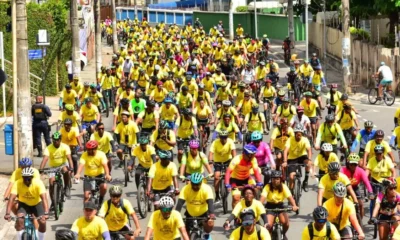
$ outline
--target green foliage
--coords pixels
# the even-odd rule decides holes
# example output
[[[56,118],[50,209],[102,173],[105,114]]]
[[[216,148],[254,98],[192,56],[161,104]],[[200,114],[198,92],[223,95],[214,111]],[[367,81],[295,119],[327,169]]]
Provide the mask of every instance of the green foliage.
[[[356,35],[359,39],[366,40],[370,41],[371,37],[370,38],[370,33],[366,31],[365,30],[360,28],[361,29],[358,29],[354,27],[350,27],[350,32],[352,35]]]
[[[248,12],[248,6],[239,6],[236,8],[236,12]]]

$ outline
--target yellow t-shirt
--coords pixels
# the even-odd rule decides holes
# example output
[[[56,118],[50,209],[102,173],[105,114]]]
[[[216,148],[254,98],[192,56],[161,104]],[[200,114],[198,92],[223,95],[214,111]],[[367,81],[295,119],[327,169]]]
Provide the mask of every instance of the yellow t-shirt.
[[[302,237],[301,240],[318,240],[322,239],[325,240],[326,238],[327,237],[332,240],[340,240],[340,235],[338,232],[338,231],[335,226],[331,222],[330,227],[331,231],[330,236],[327,236],[327,230],[326,223],[323,228],[319,231],[314,227],[314,223],[313,226],[313,234],[312,239],[309,235],[308,225],[305,227],[302,233]]]
[[[67,112],[68,111],[64,111],[60,113],[59,120],[63,121],[68,118],[72,120],[72,127],[78,127],[78,126],[77,122],[80,120],[80,116],[75,110],[72,115],[68,115]]]
[[[90,91],[88,91],[85,96],[85,98],[89,98],[89,96],[92,100],[92,105],[100,106],[101,101],[99,100],[103,98],[103,95],[99,92],[93,93]]]
[[[399,126],[395,128],[392,134],[392,136],[395,136],[397,141],[397,148],[400,148],[400,126]]]
[[[269,88],[268,88],[265,86],[261,88],[261,92],[263,93],[263,97],[266,98],[274,97],[275,93],[276,93],[276,89],[272,86]]]
[[[174,121],[175,119],[175,115],[178,114],[178,110],[175,105],[172,105],[172,103],[168,109],[166,105],[167,104],[163,104],[160,109],[160,118],[163,120],[170,121]]]
[[[71,228],[72,231],[78,233],[78,239],[76,240],[102,240],[103,238],[102,234],[105,232],[109,231],[106,221],[100,217],[96,216],[94,218],[91,222],[87,222],[84,216],[77,219],[76,219]]]
[[[11,190],[11,194],[16,195],[18,195],[18,201],[23,203],[29,206],[35,206],[41,202],[41,198],[40,195],[45,194],[46,194],[46,189],[43,183],[40,179],[41,178],[33,178],[29,187],[25,185],[23,180],[22,178],[18,180],[17,180],[13,186]]]
[[[264,80],[267,74],[268,73],[267,68],[263,67],[264,68],[260,68],[258,65],[255,70],[256,80],[260,80],[260,79]]]
[[[257,232],[255,227],[253,233],[249,235],[244,231],[243,230],[242,240],[260,240],[258,237]],[[260,234],[261,240],[271,240],[271,237],[268,231],[268,230],[263,227],[260,226]],[[236,240],[240,239],[240,227],[233,231],[229,238],[229,240]]]
[[[261,196],[265,197],[266,198],[266,202],[274,204],[282,203],[283,201],[291,196],[293,196],[292,195],[289,189],[286,184],[282,184],[282,192],[280,192],[276,189],[275,189],[272,191],[271,192],[270,185],[271,184],[267,184],[262,191]]]
[[[155,101],[158,103],[162,103],[167,95],[168,95],[168,91],[164,88],[160,91],[159,92],[158,88],[156,88],[151,92],[150,96],[154,98],[154,102]]]
[[[205,105],[202,109],[200,106],[198,106],[194,109],[193,114],[198,118],[196,119],[204,120],[208,119],[209,115],[213,113],[210,107]]]
[[[232,213],[235,217],[240,219],[240,214],[244,208],[250,208],[254,211],[255,215],[255,220],[258,222],[261,216],[261,215],[266,213],[265,208],[261,202],[255,199],[252,200],[252,204],[250,206],[246,206],[245,201],[246,200],[242,199],[240,201],[235,207],[232,212]]]
[[[210,77],[208,80],[207,77],[202,79],[202,84],[203,82],[205,91],[207,91],[211,93],[212,92],[214,92],[214,83],[215,83],[214,79]]]
[[[208,211],[208,207],[207,200],[211,200],[214,199],[213,192],[211,187],[205,183],[203,183],[200,188],[199,191],[193,191],[191,185],[189,184],[185,186],[184,186],[180,193],[179,198],[186,201],[186,208],[189,214],[193,217],[197,217],[202,215]]]
[[[235,122],[231,121],[229,125],[227,126],[221,121],[217,126],[215,130],[215,131],[220,132],[223,130],[227,131],[229,133],[228,138],[233,140],[234,142],[236,139],[236,133],[238,133],[240,131],[239,128]]]
[[[294,136],[294,133],[292,128],[290,127],[287,128],[286,134],[283,135],[281,131],[280,127],[276,127],[273,131],[271,137],[274,141],[273,146],[275,148],[277,148],[283,151],[286,143],[289,138]]]
[[[78,96],[78,95],[75,91],[71,89],[70,93],[67,92],[66,89],[64,89],[61,94],[61,98],[63,99],[63,103],[68,104],[70,104],[75,105],[76,101],[76,99]]]
[[[77,128],[71,127],[70,131],[68,133],[65,128],[66,127],[62,127],[60,130],[61,136],[61,142],[69,146],[77,146],[78,144],[77,136],[78,138],[79,136],[79,129]]]
[[[354,111],[351,111],[350,114],[344,112],[344,110],[343,110],[337,114],[336,119],[338,124],[340,124],[340,127],[344,130],[350,129],[351,127],[355,126],[355,124],[354,120],[358,118],[357,117]]]
[[[62,165],[68,162],[67,155],[70,155],[71,153],[70,147],[67,145],[63,143],[60,143],[60,146],[57,148],[52,144],[46,147],[46,148],[43,155],[49,157],[49,161],[48,163],[50,167],[57,167]]]
[[[229,107],[229,108],[226,112],[224,108],[225,107],[221,107],[217,112],[217,119],[222,120],[223,116],[223,115],[227,113],[231,115],[231,116],[233,120],[233,117],[238,115],[238,114],[235,108],[233,107]]]
[[[189,93],[186,94],[186,96],[181,93],[183,92],[180,92],[177,97],[178,103],[179,108],[181,109],[189,107],[193,106],[192,105],[193,98],[191,94]]]
[[[232,150],[235,150],[236,148],[233,140],[229,138],[228,138],[226,143],[223,145],[220,140],[218,137],[211,145],[210,150],[213,154],[214,162],[218,162],[221,163],[226,162],[231,159],[232,159]]]
[[[151,142],[159,148],[163,150],[172,150],[174,147],[167,144],[168,143],[159,137],[159,131],[154,131],[151,137]],[[167,139],[168,137],[171,142],[176,142],[176,138],[175,133],[173,130],[168,130],[168,132],[166,135]]]
[[[99,217],[104,217],[104,219],[110,231],[117,231],[121,230],[124,226],[128,224],[128,218],[127,214],[132,215],[130,214],[136,213],[135,212],[129,200],[125,199],[122,199],[123,203],[123,205],[127,213],[126,215],[121,206],[116,207],[113,203],[110,204],[110,208],[108,208],[108,203],[108,201],[104,201],[100,210],[98,214]],[[105,216],[107,212],[108,209],[109,209],[108,213],[106,217]]]
[[[327,160],[326,160],[322,154],[317,154],[319,155],[315,158],[314,165],[318,167],[320,171],[325,171],[323,172],[328,173],[328,165],[332,162],[336,162],[340,163],[338,158],[336,154],[332,152],[331,152]]]
[[[88,108],[86,104],[82,106],[80,110],[80,113],[83,117],[82,121],[85,122],[91,122],[97,119],[97,114],[99,114],[99,113],[98,109],[96,105],[92,104],[90,108]]]
[[[293,160],[305,155],[307,155],[307,149],[311,148],[310,147],[310,143],[309,141],[306,137],[302,137],[298,143],[293,135],[292,137],[289,138],[285,145],[286,148],[289,148],[288,160]]]
[[[19,168],[15,170],[12,174],[9,180],[10,183],[14,183],[19,180],[22,179],[22,171],[23,169],[21,168]],[[40,180],[40,175],[39,171],[35,168],[31,168],[34,170],[33,178],[39,178]]]
[[[229,96],[232,95],[230,91],[231,90],[225,89],[225,91],[222,90],[222,88],[219,88],[216,93],[217,97],[217,99],[218,101],[229,100]]]
[[[155,110],[151,113],[147,113],[146,109],[145,111],[142,111],[138,116],[138,118],[142,119],[142,127],[145,128],[151,128],[156,126],[156,119],[159,119],[159,112],[156,110]]]
[[[95,177],[105,173],[105,171],[103,165],[107,163],[107,159],[106,154],[100,151],[96,151],[96,154],[93,156],[89,156],[88,152],[84,152],[81,156],[80,160],[80,164],[84,164],[85,167],[84,174],[90,177]]]
[[[119,99],[125,99],[123,98],[131,100],[135,97],[135,93],[132,91],[130,91],[128,95],[127,91],[123,91],[119,96]]]
[[[175,125],[177,127],[178,131],[177,130],[177,135],[179,138],[186,139],[190,137],[190,136],[194,134],[194,128],[197,127],[197,122],[195,118],[193,117],[192,116],[191,121],[189,120],[187,120],[182,116],[176,120]],[[182,118],[182,122],[181,120]]]
[[[297,115],[295,106],[288,104],[290,105],[286,108],[283,107],[283,105],[280,105],[277,109],[276,113],[281,117],[279,118],[287,118],[288,122],[290,122],[294,115]]]
[[[139,129],[137,125],[134,121],[129,120],[128,124],[125,125],[122,121],[118,124],[114,132],[120,135],[120,144],[125,144],[131,146],[137,143],[136,133],[140,132],[139,131]],[[125,138],[128,137],[128,139]]]
[[[233,170],[232,171],[231,178],[233,178],[241,180],[245,180],[249,178],[250,176],[250,171],[251,169],[255,170],[258,169],[258,164],[256,158],[254,157],[248,162],[243,159],[243,155],[242,154],[234,157],[229,165],[229,169]]]
[[[205,172],[204,171],[203,165],[208,164],[208,160],[205,154],[199,151],[198,152],[198,153],[194,158],[191,153],[184,154],[182,157],[181,163],[186,165],[186,167],[185,172],[188,174],[192,174],[197,172],[201,173]]]
[[[98,132],[96,132],[92,134],[90,139],[92,140],[96,140],[98,143],[98,150],[103,152],[107,154],[107,153],[111,152],[111,141],[113,141],[113,137],[111,134],[111,133],[104,131],[104,133],[102,137],[99,136]]]
[[[376,157],[375,157],[368,159],[367,169],[370,170],[372,178],[379,182],[382,182],[384,178],[386,178],[392,176],[392,174],[391,169],[394,168],[394,165],[390,158],[386,157],[384,157],[381,161],[377,161]]]
[[[263,122],[265,122],[265,117],[263,113],[259,113],[255,114],[251,113],[247,113],[249,114],[245,115],[245,122],[249,123],[248,124],[248,131],[252,132],[257,131],[263,132]]]
[[[159,240],[168,240],[175,239],[180,237],[180,234],[179,229],[183,227],[185,227],[181,214],[177,211],[176,210],[172,210],[172,211],[169,218],[168,219],[164,219],[160,210],[158,210],[153,213],[152,214],[149,220],[147,227],[153,229],[153,238]]]
[[[365,152],[368,152],[368,159],[375,157],[374,147],[379,144],[377,144],[374,139],[369,141],[368,142],[365,148]],[[390,145],[389,147],[389,143],[384,140],[378,145],[381,145],[384,149],[384,153],[383,153],[385,156],[392,151]]]
[[[324,78],[324,75],[322,71],[320,74],[318,74],[315,72],[314,71],[312,78],[312,80],[311,80],[314,85],[320,85],[322,81],[322,78]]]
[[[173,184],[173,177],[177,176],[178,175],[177,171],[177,167],[175,163],[174,162],[170,162],[170,164],[165,168],[162,166],[160,161],[159,161],[154,164],[152,164],[149,171],[148,176],[153,179],[152,184],[152,189],[159,190],[163,190],[167,188]]]
[[[337,135],[338,137],[341,133],[342,135],[342,130],[339,124],[335,123],[334,122],[330,128],[328,125],[329,124],[323,123],[319,126],[318,132],[318,136],[320,136],[321,140],[321,142],[330,143],[333,145],[336,145],[337,143]]]
[[[257,104],[255,100],[253,99],[248,99],[250,100],[245,101],[247,100],[241,100],[243,101],[239,102],[238,107],[242,109],[241,110],[242,114],[246,116],[248,114],[252,111],[252,107]],[[263,115],[262,113],[261,115]]]
[[[121,109],[121,107],[119,106],[117,107],[116,107],[113,113],[114,116],[117,116],[117,122],[118,124],[121,120],[122,116],[122,112],[127,111],[129,112],[131,116],[134,114],[133,110],[130,106],[128,109],[129,110]]]
[[[318,187],[319,189],[323,189],[325,190],[322,198],[329,199],[334,197],[333,190],[333,186],[338,182],[342,182],[346,187],[350,185],[351,183],[347,176],[344,174],[340,172],[339,173],[339,178],[336,180],[331,180],[329,174],[324,175],[320,180]]]
[[[303,99],[300,104],[304,109],[304,114],[308,117],[315,117],[317,116],[317,112],[316,110],[318,106],[318,102],[316,100],[312,99],[311,100],[309,104],[308,102],[307,104],[306,99]]]
[[[349,218],[349,216],[356,213],[356,211],[354,205],[352,201],[346,198],[344,198],[343,207],[343,211],[341,205],[337,206],[334,198],[331,198],[324,203],[322,206],[328,210],[328,216],[327,220],[332,223],[338,224],[339,223],[340,213],[342,212],[339,229],[337,230],[341,231],[344,227],[352,225],[351,224]]]
[[[151,156],[156,154],[153,146],[147,145],[146,147],[146,151],[142,151],[142,148],[139,146],[135,147],[133,151],[132,152],[132,156],[138,158],[139,162],[139,164],[143,166],[145,168],[150,168],[153,163],[152,157]]]
[[[300,71],[303,75],[307,77],[310,76],[313,71],[313,69],[309,63],[306,67],[304,64],[300,66]]]

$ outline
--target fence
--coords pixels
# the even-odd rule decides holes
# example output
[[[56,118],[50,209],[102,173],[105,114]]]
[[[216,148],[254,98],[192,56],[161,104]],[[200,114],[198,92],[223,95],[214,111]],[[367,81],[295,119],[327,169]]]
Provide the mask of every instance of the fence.
[[[139,20],[146,16],[149,23],[159,23],[162,21],[168,24],[176,23],[178,25],[187,25],[188,22],[193,23],[193,13],[190,11],[177,10],[155,9],[137,9],[137,16],[135,14],[135,9],[132,7],[117,7],[116,12],[117,20],[123,20],[127,18],[131,19],[135,19],[136,16]]]

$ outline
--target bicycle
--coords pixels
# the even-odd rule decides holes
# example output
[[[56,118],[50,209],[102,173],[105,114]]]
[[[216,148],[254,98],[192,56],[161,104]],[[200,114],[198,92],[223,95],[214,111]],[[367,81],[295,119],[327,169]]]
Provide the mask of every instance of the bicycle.
[[[15,221],[20,218],[23,218],[24,220],[24,227],[23,232],[21,236],[21,239],[26,240],[37,240],[39,239],[36,233],[36,230],[32,220],[35,219],[39,220],[42,218],[40,217],[36,218],[31,215],[24,215],[26,216],[17,217],[19,216],[11,217],[11,220]]]
[[[377,226],[380,223],[387,223],[389,226],[389,231],[388,235],[386,239],[389,240],[391,240],[393,237],[395,229],[393,225],[394,225],[395,222],[398,222],[398,220],[378,220],[376,224],[372,224],[374,225],[373,239],[376,239],[377,235],[378,235]]]
[[[105,111],[107,119],[109,116],[109,109],[111,106],[113,112],[115,108],[113,101],[114,102],[113,90],[111,89],[105,89],[107,90],[103,90],[103,95],[105,102]]]
[[[130,180],[129,175],[128,164],[131,158],[131,154],[130,149],[127,145],[124,145],[123,155],[122,160],[124,163],[124,170],[123,168],[124,176],[124,186],[127,187],[128,183]],[[128,139],[126,135],[125,138],[126,139]]]
[[[199,133],[200,140],[199,138],[200,145],[200,149],[202,152],[206,152],[207,151],[208,141],[209,136],[206,130],[207,125],[209,125],[208,121],[208,119],[206,124],[200,124],[200,120],[199,122],[198,120],[199,126],[200,135]]]
[[[120,240],[125,239],[124,235],[129,234],[134,234],[134,232],[132,231],[116,231],[114,232],[110,232],[110,234],[111,240]]]
[[[150,200],[148,196],[146,194],[147,187],[148,173],[143,171],[142,172],[140,176],[137,192],[137,201],[139,213],[142,218],[146,218],[147,216],[147,212],[150,212],[152,208],[152,205],[150,204]]]
[[[378,92],[380,82],[379,77],[375,75],[373,75],[372,78],[377,84],[376,83],[375,87],[370,89],[368,95],[368,99],[371,105],[372,104],[376,104],[377,101],[380,100],[378,96],[379,90]],[[384,86],[382,90],[383,94],[383,100],[387,106],[390,106],[394,104],[395,100],[395,95],[392,90],[387,90],[388,86],[386,86],[388,85]]]
[[[266,123],[267,131],[270,131],[271,129],[272,114],[271,113],[271,100],[264,98],[264,104],[266,104],[266,110],[264,110],[265,117]]]
[[[300,200],[302,193],[302,181],[301,183],[302,174],[301,167],[306,165],[297,163],[295,164],[291,164],[287,166],[287,168],[290,166],[295,166],[296,168],[294,183],[293,193],[293,197],[295,201],[297,206],[300,208]],[[288,182],[289,180],[289,174],[287,170],[286,171],[287,176],[286,178]],[[299,210],[297,210],[296,213],[297,216],[299,214]]]
[[[103,177],[92,177],[84,176],[86,177],[81,177],[82,180],[91,183],[91,195],[89,201],[92,201],[96,206],[98,210],[101,207],[100,204],[99,200],[100,196],[100,187],[98,183],[98,181],[103,181],[106,179]]]
[[[60,168],[45,168],[40,170],[41,173],[45,173],[46,174],[51,173],[55,173],[55,180],[52,187],[53,187],[52,194],[53,192],[52,200],[53,198],[52,206],[53,204],[54,208],[55,219],[58,220],[60,215],[63,211],[64,203],[66,200],[66,196],[64,186],[64,181],[62,173],[62,167],[58,167]],[[70,180],[67,184],[68,184],[67,188],[71,189],[72,184],[71,179]]]
[[[283,227],[280,221],[278,215],[279,215],[278,213],[275,217],[275,219],[272,230],[272,239],[279,240],[283,240]],[[266,211],[277,213],[288,212],[292,211],[292,208],[283,208],[267,209],[266,207]]]
[[[186,224],[187,228],[188,235],[189,233],[190,240],[200,240],[204,239],[202,238],[204,231],[203,226],[203,222],[208,219],[205,217],[187,217],[183,219]]]
[[[223,163],[222,165],[221,163],[220,179],[219,186],[219,190],[221,197],[222,205],[224,214],[227,214],[228,210],[228,196],[229,194],[225,186],[224,182],[226,170],[228,166]]]

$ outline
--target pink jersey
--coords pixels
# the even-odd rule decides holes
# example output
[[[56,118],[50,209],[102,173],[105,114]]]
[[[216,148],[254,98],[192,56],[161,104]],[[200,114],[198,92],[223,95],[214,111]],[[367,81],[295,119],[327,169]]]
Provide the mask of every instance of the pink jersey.
[[[378,211],[382,214],[388,215],[392,215],[396,213],[397,211],[397,205],[400,204],[400,194],[398,193],[396,193],[396,198],[395,196],[394,201],[389,201],[387,197],[382,193],[379,193],[376,200],[380,205],[380,211]]]
[[[275,163],[271,153],[271,151],[268,145],[264,142],[260,142],[259,147],[258,145],[257,151],[255,155],[256,160],[257,158],[258,166],[264,166],[269,163],[272,165],[275,165]]]
[[[352,187],[356,187],[357,186],[362,182],[363,182],[369,193],[372,193],[372,188],[367,175],[365,171],[361,168],[357,166],[355,171],[353,175],[350,170],[346,167],[342,167],[341,172],[347,176],[351,182]]]

